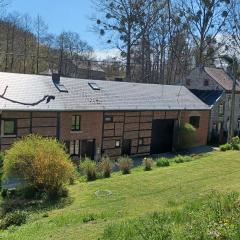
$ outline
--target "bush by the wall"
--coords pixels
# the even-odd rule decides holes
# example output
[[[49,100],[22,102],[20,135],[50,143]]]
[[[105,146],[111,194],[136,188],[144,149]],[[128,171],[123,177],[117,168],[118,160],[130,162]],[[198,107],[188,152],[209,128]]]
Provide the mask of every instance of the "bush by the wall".
[[[91,160],[92,159],[86,158],[81,162],[80,167],[86,176],[88,181],[92,181],[96,180],[97,176],[97,167],[96,162]]]
[[[12,148],[6,152],[3,169],[4,178],[18,177],[23,179],[32,186],[40,190],[45,191],[49,198],[53,198],[57,197],[57,194],[64,184],[69,182],[69,179],[73,176],[74,172],[74,168],[69,157],[64,150],[64,146],[57,142],[57,140],[50,138],[44,138],[40,136],[34,135],[30,135],[19,140],[15,142]]]
[[[108,156],[103,156],[101,159],[100,163],[99,164],[100,171],[102,172],[104,177],[107,178],[109,178],[111,175],[112,170],[113,166],[113,162],[111,160]]]
[[[232,149],[232,148],[231,144],[227,143],[219,146],[221,152],[222,151],[227,151]]]
[[[191,124],[187,123],[183,124],[182,122],[176,132],[176,136],[175,147],[176,150],[187,150],[193,146],[194,144],[195,139],[196,135],[196,130]]]
[[[133,163],[132,159],[127,156],[122,156],[124,157],[119,157],[118,160],[118,165],[123,174],[129,174],[133,165]]]
[[[170,163],[168,159],[163,157],[158,159],[157,159],[156,163],[157,167],[166,167],[170,166]]]
[[[178,156],[174,157],[174,162],[176,163],[180,163],[189,162],[193,159],[189,156],[176,155]]]
[[[0,229],[4,230],[11,226],[19,226],[25,223],[26,223],[27,215],[25,212],[21,211],[14,211],[16,212],[7,213],[5,217],[0,221]]]
[[[233,150],[240,150],[240,140],[238,136],[234,137],[233,137],[230,142],[231,145]]]
[[[152,169],[154,162],[152,158],[149,158],[145,157],[142,162],[142,164],[144,168],[145,171],[149,171],[152,170]]]

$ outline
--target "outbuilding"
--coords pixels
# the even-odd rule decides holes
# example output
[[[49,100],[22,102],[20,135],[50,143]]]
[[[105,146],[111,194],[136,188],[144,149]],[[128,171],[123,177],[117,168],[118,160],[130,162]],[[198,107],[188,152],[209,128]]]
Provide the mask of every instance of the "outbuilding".
[[[121,155],[141,155],[156,154],[174,150],[174,140],[176,136],[176,129],[180,122],[192,124],[197,130],[194,146],[206,145],[207,141],[210,108],[186,88],[182,86],[178,86],[107,81],[95,80],[87,80],[61,77],[57,74],[50,76],[31,75],[8,73],[0,73],[0,98],[1,120],[0,147],[2,151],[8,149],[17,138],[33,133],[48,137],[55,137],[65,144],[67,149],[72,157],[79,158],[87,156],[98,160],[103,153],[115,158]]]

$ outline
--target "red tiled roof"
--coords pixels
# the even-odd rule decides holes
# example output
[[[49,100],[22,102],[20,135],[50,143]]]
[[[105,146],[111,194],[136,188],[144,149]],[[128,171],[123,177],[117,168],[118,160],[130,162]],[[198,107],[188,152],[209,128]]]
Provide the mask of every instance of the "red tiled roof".
[[[233,81],[232,79],[223,69],[219,68],[204,67],[205,72],[227,91],[231,91],[233,86]],[[236,89],[238,91],[240,91],[240,87],[238,83],[237,82]]]

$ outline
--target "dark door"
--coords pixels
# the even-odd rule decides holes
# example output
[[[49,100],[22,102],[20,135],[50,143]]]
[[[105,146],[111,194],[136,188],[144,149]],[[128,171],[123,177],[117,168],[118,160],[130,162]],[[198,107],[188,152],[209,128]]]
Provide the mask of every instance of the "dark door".
[[[174,122],[174,120],[170,119],[172,120],[153,120],[152,127],[152,135],[151,150],[151,154],[157,154],[166,152],[170,152],[172,151],[173,143]]]
[[[94,160],[95,150],[95,140],[83,140],[81,143],[81,157],[83,158],[87,157],[93,160]]]
[[[122,148],[122,155],[129,155],[127,156],[131,155],[131,140],[124,139],[123,141]]]

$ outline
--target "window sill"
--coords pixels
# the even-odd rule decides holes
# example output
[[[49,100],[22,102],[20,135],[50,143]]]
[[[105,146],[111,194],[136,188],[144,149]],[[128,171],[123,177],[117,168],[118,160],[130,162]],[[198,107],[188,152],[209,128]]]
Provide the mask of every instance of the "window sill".
[[[1,135],[2,138],[16,138],[18,136],[16,135]]]
[[[71,130],[70,133],[73,134],[78,134],[84,132],[80,130],[81,131],[75,131]]]

